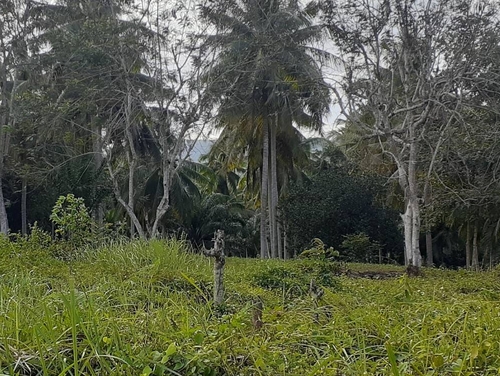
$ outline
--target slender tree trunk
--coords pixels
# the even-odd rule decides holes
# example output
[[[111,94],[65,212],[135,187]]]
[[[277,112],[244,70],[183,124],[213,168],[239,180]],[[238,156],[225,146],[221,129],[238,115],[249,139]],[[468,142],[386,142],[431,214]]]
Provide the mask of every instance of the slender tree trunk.
[[[481,261],[481,268],[484,269],[485,269],[487,261],[487,260],[491,259],[490,254],[491,248],[488,244],[488,246],[485,246],[485,251]]]
[[[270,193],[271,199],[270,215],[271,233],[272,233],[271,240],[271,253],[273,258],[277,258],[280,257],[279,246],[279,241],[277,217],[278,192],[277,171],[277,129],[279,121],[279,115],[274,115],[274,123],[270,129],[270,148],[271,164],[270,168],[271,172],[271,189]]]
[[[285,260],[289,259],[288,249],[288,245],[287,243],[288,239],[287,232],[287,227],[285,222],[284,227],[283,245],[283,256]]]
[[[269,242],[270,258],[276,258],[276,249],[274,246],[275,228],[274,226],[272,204],[272,177],[270,174],[268,181],[268,222],[269,238]],[[271,170],[271,166],[269,166],[269,171]],[[270,159],[271,161],[271,154]]]
[[[428,228],[425,235],[426,239],[426,252],[427,256],[426,265],[431,268],[434,264],[433,259],[433,250],[432,233]]]
[[[0,64],[0,78],[3,86],[0,88],[1,94],[0,117],[0,233],[7,235],[9,230],[8,218],[6,212],[5,201],[3,193],[3,181],[2,181],[4,173],[4,162],[6,150],[6,144],[5,125],[7,125],[9,121],[9,111],[7,89],[7,78],[6,57],[7,52],[3,48],[3,60]]]
[[[133,223],[141,239],[145,239],[146,237],[141,224],[133,210],[128,204],[121,196],[120,188],[118,180],[114,172],[110,157],[109,155],[106,159],[109,175],[111,179],[113,186],[113,191],[116,199],[120,205],[124,208],[128,215],[130,219]]]
[[[4,197],[3,192],[3,163],[1,163],[0,172],[0,233],[6,235],[8,234],[9,230],[8,218],[6,210]],[[1,156],[0,159],[3,159],[3,156]]]
[[[432,236],[430,215],[431,207],[430,208],[432,198],[431,197],[431,192],[429,180],[427,179],[425,183],[424,190],[424,203],[426,211],[425,226],[426,251],[426,265],[431,268],[434,264],[433,259],[433,251]]]
[[[261,186],[261,205],[260,228],[260,255],[262,259],[270,257],[269,256],[267,245],[266,232],[266,208],[268,205],[268,191],[269,169],[269,133],[268,122],[266,118],[264,118],[263,123],[263,155],[262,160],[261,179],[262,177]]]
[[[21,200],[21,209],[22,235],[26,235],[27,233],[27,177],[23,175],[22,179]]]
[[[128,199],[127,203],[131,211],[134,212],[134,189],[135,191],[134,183],[136,164],[135,160],[131,157],[129,152],[127,152],[128,164],[129,169],[128,180]],[[135,227],[134,220],[130,217],[130,237],[132,240],[135,236]]]
[[[473,241],[471,267],[472,270],[477,271],[479,270],[479,260],[478,239],[478,226],[477,219],[474,224],[473,235]]]
[[[162,153],[162,166],[161,164],[162,172],[162,197],[157,208],[153,225],[151,231],[151,237],[156,238],[158,234],[158,228],[161,220],[168,211],[170,204],[170,190],[172,178],[175,168],[175,166],[172,161],[175,160],[177,147],[176,149],[175,147],[172,155],[169,151],[169,135],[167,130],[163,129],[161,131]],[[168,131],[170,128],[170,119],[167,118],[166,123]]]
[[[405,250],[404,254],[405,258],[405,265],[407,266],[410,264],[412,243],[411,241],[412,237],[412,208],[409,201],[406,206],[405,213],[401,215],[403,221],[404,229]]]
[[[128,149],[126,154],[127,156],[129,170],[128,179],[128,206],[132,212],[134,212],[135,180],[135,173],[138,160],[138,156],[135,147],[131,128],[132,126],[132,89],[130,84],[127,79],[127,91],[125,113],[125,132],[127,139],[127,145]],[[132,240],[135,236],[135,231],[136,229],[135,222],[131,216],[130,221],[130,237]]]
[[[276,224],[277,232],[277,237],[278,253],[278,257],[282,259],[286,259],[285,258],[283,251],[282,232],[282,227],[279,221],[277,221],[277,226]]]
[[[410,149],[408,169],[408,174],[409,200],[412,206],[412,252],[411,265],[420,268],[422,264],[422,260],[419,246],[420,232],[420,211],[418,198],[417,175],[417,143],[415,139],[415,127],[413,124],[410,128]]]
[[[101,169],[103,164],[103,151],[102,130],[101,126],[97,125],[93,128],[93,151],[94,169],[96,176],[93,189],[94,189],[94,198],[98,200],[98,183]],[[99,201],[95,207],[94,218],[96,222],[99,226],[102,226],[104,221],[104,210],[103,203]]]
[[[467,221],[466,236],[466,269],[471,269],[472,264],[471,261],[472,256],[471,251],[471,234],[470,223],[471,222]]]

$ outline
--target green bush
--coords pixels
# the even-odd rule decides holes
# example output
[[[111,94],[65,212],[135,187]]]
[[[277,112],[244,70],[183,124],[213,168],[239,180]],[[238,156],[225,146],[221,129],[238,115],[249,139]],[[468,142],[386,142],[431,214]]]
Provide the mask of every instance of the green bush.
[[[92,237],[93,229],[95,225],[85,205],[83,198],[78,198],[71,194],[64,196],[60,196],[52,210],[50,217],[51,221],[56,225],[56,233],[60,239],[64,240],[70,245],[77,247],[89,242]]]
[[[362,232],[353,234],[345,235],[341,247],[343,249],[342,258],[348,261],[361,261],[370,263],[378,261],[381,252],[383,247],[378,241],[372,241],[368,235]]]
[[[333,247],[326,248],[325,244],[319,239],[315,238],[312,242],[312,248],[304,250],[299,256],[299,258],[303,259],[320,260],[324,261],[328,260],[332,260],[339,256],[339,252],[333,249]]]
[[[258,286],[270,290],[298,291],[301,295],[308,292],[309,287],[311,280],[320,285],[331,288],[337,289],[340,287],[338,279],[335,276],[340,272],[340,265],[336,263],[314,260],[302,260],[292,262],[286,265],[281,265],[271,266],[253,275],[253,283]]]

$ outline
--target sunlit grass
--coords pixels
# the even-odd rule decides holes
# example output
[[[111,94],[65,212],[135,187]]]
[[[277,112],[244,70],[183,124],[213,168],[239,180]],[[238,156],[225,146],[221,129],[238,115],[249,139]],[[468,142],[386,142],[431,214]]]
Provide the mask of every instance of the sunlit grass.
[[[314,277],[306,261],[296,261],[227,259],[226,268],[227,305],[219,311],[210,305],[212,282],[212,260],[189,252],[186,244],[177,241],[116,243],[100,250],[86,250],[69,262],[60,261],[33,245],[20,247],[7,243],[0,244],[4,250],[0,255],[0,373],[11,375],[222,375],[497,375],[500,368],[500,286],[498,272],[473,273],[464,271],[426,270],[422,278],[393,277],[381,280],[359,278],[337,277],[317,304],[308,296],[306,282]],[[262,278],[284,269],[293,276],[301,276],[297,285],[284,284],[282,288],[266,289]],[[255,331],[251,322],[253,300],[258,297],[264,302],[263,329]],[[404,268],[391,266],[348,265],[353,271],[402,272]]]

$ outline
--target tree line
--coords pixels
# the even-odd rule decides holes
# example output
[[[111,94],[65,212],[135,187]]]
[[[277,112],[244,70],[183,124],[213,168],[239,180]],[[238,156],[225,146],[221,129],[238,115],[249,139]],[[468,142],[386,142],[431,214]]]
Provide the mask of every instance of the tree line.
[[[499,9],[495,1],[470,4],[464,0],[357,0],[351,1],[237,0],[185,2],[72,0],[47,1],[9,0],[0,3],[0,232],[28,232],[30,222],[51,229],[50,211],[59,196],[71,193],[84,198],[95,222],[132,237],[149,238],[181,233],[198,246],[206,243],[217,228],[225,229],[227,246],[239,255],[288,258],[308,247],[309,241],[318,237],[341,251],[354,239],[371,239],[367,250],[383,249],[384,258],[420,267],[424,256],[428,265],[444,263],[479,269],[481,263],[494,263],[500,222],[497,213],[499,155],[498,143],[500,66]],[[214,129],[219,134],[210,152],[201,162],[189,160],[191,149]],[[340,112],[333,132],[325,121],[327,112]],[[322,138],[306,138],[303,130],[318,132]]]

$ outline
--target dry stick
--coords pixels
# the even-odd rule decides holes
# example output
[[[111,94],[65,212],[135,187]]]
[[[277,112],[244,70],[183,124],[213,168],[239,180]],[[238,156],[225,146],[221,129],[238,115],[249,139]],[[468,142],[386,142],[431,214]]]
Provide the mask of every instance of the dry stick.
[[[208,250],[204,250],[204,254],[215,259],[214,266],[214,295],[213,299],[216,306],[220,306],[224,301],[224,287],[223,274],[225,261],[224,250],[224,230],[217,230],[214,235],[213,242],[214,240],[214,245],[212,249]]]
[[[263,304],[260,298],[256,298],[253,303],[252,318],[252,324],[254,329],[256,330],[260,330],[263,326],[262,314],[263,312]]]
[[[313,321],[316,323],[319,323],[319,314],[318,310],[319,306],[319,301],[322,297],[324,293],[324,290],[320,287],[316,285],[313,279],[312,278],[310,282],[309,293],[313,301],[314,305]]]

